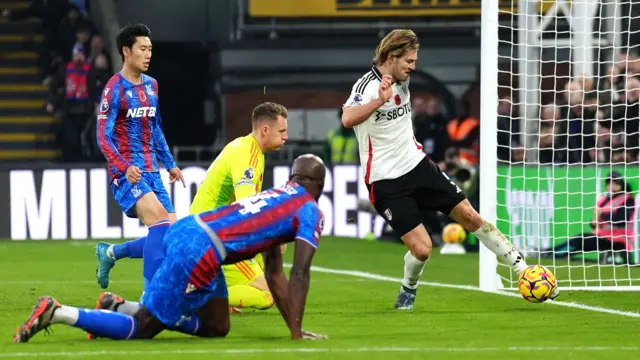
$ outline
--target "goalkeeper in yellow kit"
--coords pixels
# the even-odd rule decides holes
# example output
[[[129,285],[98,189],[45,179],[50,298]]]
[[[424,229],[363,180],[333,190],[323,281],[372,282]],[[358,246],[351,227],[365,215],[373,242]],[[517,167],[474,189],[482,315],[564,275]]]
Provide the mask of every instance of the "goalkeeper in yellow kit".
[[[211,210],[257,193],[262,190],[264,166],[265,166],[264,153],[279,150],[284,144],[287,139],[287,111],[285,107],[278,104],[268,102],[258,105],[252,112],[252,133],[246,136],[238,138],[227,144],[219,155],[210,166],[202,183],[197,192],[190,209],[190,214],[196,214]],[[274,304],[273,299],[267,285],[264,275],[264,267],[262,255],[258,254],[255,258],[222,267],[227,282],[229,297],[229,305],[232,309],[247,308],[268,309]]]

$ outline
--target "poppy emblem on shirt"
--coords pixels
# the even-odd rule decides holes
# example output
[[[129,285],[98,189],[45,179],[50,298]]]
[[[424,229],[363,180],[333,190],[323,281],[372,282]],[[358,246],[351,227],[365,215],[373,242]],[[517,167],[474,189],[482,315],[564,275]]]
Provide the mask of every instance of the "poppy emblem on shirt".
[[[139,100],[144,102],[145,100],[146,102],[147,98],[144,92],[143,91],[139,91],[138,96],[139,94]]]
[[[394,98],[395,102],[396,105],[400,105],[401,103],[401,98],[399,94],[396,94]]]

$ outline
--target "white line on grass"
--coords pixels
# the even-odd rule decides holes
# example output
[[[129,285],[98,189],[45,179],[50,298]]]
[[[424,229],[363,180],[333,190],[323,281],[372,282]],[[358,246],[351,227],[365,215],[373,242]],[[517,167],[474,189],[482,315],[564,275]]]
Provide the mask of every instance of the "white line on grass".
[[[64,352],[28,352],[0,353],[0,358],[43,357],[78,357],[101,356],[121,356],[144,355],[150,356],[157,355],[182,355],[231,354],[245,354],[292,353],[367,353],[420,352],[503,352],[552,351],[639,351],[640,347],[635,346],[625,347],[599,346],[553,347],[543,346],[538,347],[524,346],[514,346],[510,347],[371,347],[349,348],[284,348],[262,349],[258,348],[250,349],[193,349],[171,350],[111,350]]]
[[[54,280],[48,281],[30,280],[20,281],[4,280],[0,280],[0,285],[49,285],[47,284],[55,285],[59,285],[86,284],[97,284],[97,280]],[[142,280],[137,281],[131,280],[120,280],[118,281],[110,281],[110,284],[142,284]]]
[[[402,282],[402,278],[397,278],[366,272],[359,271],[334,269],[316,266],[312,266],[313,271],[324,273],[352,276],[357,278],[398,283]],[[549,304],[597,312],[624,316],[636,318],[640,318],[640,313],[619,310],[571,302],[557,301],[548,301],[544,304]],[[6,281],[0,280],[0,285],[32,285],[55,284],[95,284],[95,280],[88,281]],[[476,286],[420,281],[420,285],[463,290],[467,290],[485,292]],[[519,294],[505,291],[497,291],[493,292],[486,292],[500,295],[520,298]],[[139,283],[141,281],[125,280],[115,281],[111,283],[128,284]],[[284,264],[285,267],[291,267],[291,264]]]
[[[333,269],[321,267],[312,266],[312,270],[317,272],[335,274],[352,276],[360,278],[365,278],[389,282],[401,283],[402,279],[371,273],[359,271]],[[640,318],[640,313],[624,311],[613,309],[570,302],[556,301],[548,301],[543,304],[549,304],[568,307],[603,313],[613,314],[618,315],[636,318]],[[433,282],[420,281],[419,284],[429,286],[456,289],[468,290],[485,292],[477,287],[468,285],[462,285]],[[501,295],[521,298],[518,294],[502,291],[498,291],[494,292],[489,292]],[[286,266],[290,266],[288,263]]]

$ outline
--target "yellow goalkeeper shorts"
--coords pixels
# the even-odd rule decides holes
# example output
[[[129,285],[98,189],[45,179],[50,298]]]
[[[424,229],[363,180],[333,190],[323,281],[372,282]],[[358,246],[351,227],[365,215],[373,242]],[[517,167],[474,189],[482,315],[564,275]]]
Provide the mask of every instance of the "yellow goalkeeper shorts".
[[[262,254],[259,254],[252,259],[228,265],[222,266],[227,285],[229,287],[236,285],[249,285],[256,279],[264,274]]]

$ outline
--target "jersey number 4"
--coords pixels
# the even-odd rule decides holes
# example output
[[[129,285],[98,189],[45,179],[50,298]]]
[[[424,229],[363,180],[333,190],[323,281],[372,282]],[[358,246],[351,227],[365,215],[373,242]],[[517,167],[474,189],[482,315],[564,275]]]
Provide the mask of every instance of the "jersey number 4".
[[[236,203],[242,205],[242,209],[238,210],[240,214],[245,215],[250,213],[253,214],[259,213],[264,206],[269,204],[263,199],[254,197],[249,197],[236,201]]]

